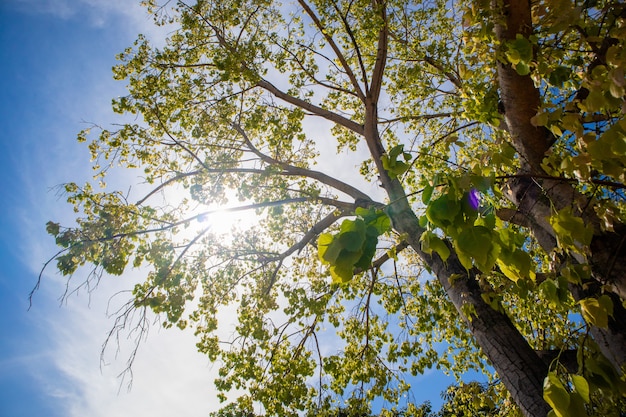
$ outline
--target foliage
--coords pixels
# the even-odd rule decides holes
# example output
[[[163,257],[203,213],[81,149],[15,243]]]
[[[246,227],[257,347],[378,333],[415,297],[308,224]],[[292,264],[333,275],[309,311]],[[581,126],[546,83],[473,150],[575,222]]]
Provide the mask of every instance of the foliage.
[[[387,414],[411,406],[400,400],[412,389],[409,377],[434,367],[459,377],[471,369],[487,372],[493,385],[460,384],[449,400],[477,413],[520,413],[524,415],[618,415],[623,408],[626,355],[626,209],[624,190],[626,186],[626,6],[609,0],[387,1],[299,0],[282,4],[265,0],[196,1],[159,4],[152,0],[143,2],[158,25],[172,25],[166,45],[156,48],[143,36],[120,55],[113,76],[128,83],[128,95],[113,100],[114,111],[138,116],[120,128],[80,132],[79,141],[88,141],[98,187],[68,183],[64,189],[79,218],[70,228],[51,221],[46,228],[62,249],[54,258],[60,272],[71,277],[80,267],[92,266],[83,286],[136,267],[145,275],[115,323],[114,332],[129,328],[134,311],[157,313],[165,326],[192,327],[198,338],[198,349],[222,366],[215,386],[223,393],[241,389],[241,397],[217,415],[303,415],[381,401]],[[212,219],[228,202],[231,212],[247,210],[256,214],[255,224],[224,235],[212,232]],[[103,179],[119,169],[142,170],[142,183],[128,192],[106,190]],[[236,324],[222,311],[237,308]]]

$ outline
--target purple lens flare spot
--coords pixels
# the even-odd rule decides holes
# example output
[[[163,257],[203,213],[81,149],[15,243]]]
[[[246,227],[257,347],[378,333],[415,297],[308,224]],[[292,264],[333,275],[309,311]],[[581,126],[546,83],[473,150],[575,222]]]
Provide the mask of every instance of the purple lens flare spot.
[[[480,205],[480,192],[475,189],[471,189],[469,192],[468,197],[468,201],[471,208],[477,211]]]

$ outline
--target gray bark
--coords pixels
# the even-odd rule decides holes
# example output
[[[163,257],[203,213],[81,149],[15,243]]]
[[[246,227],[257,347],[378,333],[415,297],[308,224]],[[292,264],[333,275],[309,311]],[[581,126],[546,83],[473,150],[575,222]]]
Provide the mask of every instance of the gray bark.
[[[587,259],[580,255],[572,255],[572,262],[589,263],[592,268],[592,277],[597,283],[595,292],[587,291],[585,295],[579,290],[574,289],[573,294],[576,299],[600,295],[603,290],[600,285],[612,292],[614,311],[607,329],[591,326],[591,332],[603,353],[613,364],[619,372],[623,372],[623,368],[626,363],[626,325],[623,319],[626,314],[620,299],[626,299],[626,225],[616,224],[614,232],[603,231],[598,218],[592,208],[592,201],[578,193],[570,183],[554,180],[533,180],[532,175],[545,176],[541,163],[555,140],[546,128],[533,126],[530,121],[541,105],[540,94],[529,75],[520,76],[511,65],[500,62],[498,66],[498,76],[507,129],[511,136],[512,143],[522,158],[521,174],[528,176],[509,181],[507,197],[517,208],[518,214],[511,216],[511,221],[520,216],[545,251],[550,252],[556,245],[556,235],[549,223],[549,217],[562,208],[569,207],[587,224],[593,226],[594,234]],[[521,34],[526,37],[532,34],[532,21],[529,1],[524,0],[504,0],[502,6],[496,9],[496,35],[503,44]]]
[[[433,271],[459,313],[464,319],[478,345],[494,367],[510,394],[525,416],[532,417],[545,417],[550,410],[549,406],[543,399],[543,383],[548,371],[548,366],[531,347],[507,315],[495,310],[486,303],[481,296],[482,292],[476,279],[478,271],[474,269],[467,271],[460,263],[450,245],[451,255],[445,262],[436,254],[428,255],[422,251],[419,239],[422,232],[413,213],[407,211],[391,216],[395,229],[408,235],[407,239],[410,245]],[[475,314],[467,318],[462,311],[465,304],[470,304]],[[463,276],[453,280],[452,276]]]

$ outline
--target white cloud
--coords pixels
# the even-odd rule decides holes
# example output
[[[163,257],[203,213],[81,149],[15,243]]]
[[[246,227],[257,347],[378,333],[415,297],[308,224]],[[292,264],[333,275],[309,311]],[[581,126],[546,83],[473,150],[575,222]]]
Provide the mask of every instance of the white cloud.
[[[63,308],[55,308],[52,301],[64,292],[64,279],[56,275],[46,275],[43,289],[36,297],[32,320],[40,323],[48,344],[40,344],[28,360],[27,370],[36,376],[43,390],[66,407],[66,416],[85,416],[148,415],[155,417],[176,415],[203,416],[218,407],[212,382],[216,372],[207,359],[196,351],[194,336],[189,332],[152,328],[147,341],[143,344],[134,364],[134,378],[132,390],[127,393],[118,377],[133,346],[125,343],[117,356],[110,349],[106,366],[100,367],[100,349],[112,324],[106,313],[108,299],[118,291],[132,288],[133,280],[128,277],[105,279],[89,300],[83,292],[79,297],[71,297]],[[109,109],[109,100],[120,85],[91,72],[93,67],[81,74],[67,73],[63,79],[76,81],[85,76],[81,84],[90,86],[86,91],[50,94],[47,105],[61,110],[60,120],[51,125],[38,125],[30,128],[38,137],[49,135],[50,140],[36,147],[22,150],[25,169],[19,174],[27,194],[18,217],[23,226],[24,239],[22,245],[16,245],[16,255],[37,274],[43,261],[56,251],[51,238],[44,233],[43,226],[50,218],[69,225],[73,216],[70,207],[45,189],[65,181],[88,179],[90,174],[85,146],[76,145],[73,138],[78,130],[85,127],[77,123],[82,119],[105,123],[116,119]],[[121,48],[131,44],[136,33],[163,34],[162,29],[155,29],[150,19],[134,0],[14,0],[20,9],[68,20],[83,19],[95,27],[122,32],[119,37],[127,37]],[[352,177],[357,160],[331,165],[332,158],[321,157],[319,168],[359,185],[359,180]],[[375,185],[368,185],[372,197],[380,199],[380,189]],[[329,340],[326,349],[338,349],[337,339]],[[334,147],[320,150],[323,155],[335,155]],[[320,136],[327,134],[326,129],[320,129]],[[50,85],[59,82],[51,77]]]
[[[76,18],[85,19],[91,24],[95,26],[102,27],[111,22],[111,20],[120,18],[128,19],[132,24],[133,30],[140,32],[145,29],[153,29],[152,20],[148,17],[144,8],[140,6],[139,1],[131,0],[16,0],[12,5],[20,11],[25,12],[51,15],[58,18],[65,19],[72,19]]]
[[[107,277],[89,297],[83,292],[68,299],[60,309],[55,301],[64,291],[64,278],[54,273],[54,265],[50,265],[40,290],[35,296],[33,308],[27,316],[32,334],[22,342],[28,349],[23,356],[3,358],[0,366],[9,365],[22,369],[37,381],[38,388],[65,409],[63,414],[70,417],[81,416],[149,415],[155,417],[178,415],[205,416],[220,405],[211,401],[216,396],[212,381],[217,371],[195,347],[196,339],[190,331],[160,330],[157,325],[152,327],[148,339],[141,347],[133,367],[134,375],[132,390],[128,393],[118,376],[124,368],[132,346],[122,340],[121,349],[116,358],[115,344],[108,350],[106,365],[100,366],[101,347],[113,322],[107,315],[107,303],[114,293],[131,288],[138,277]],[[44,224],[50,219],[70,224],[75,213],[49,188],[67,181],[81,182],[90,178],[89,158],[85,145],[78,145],[73,138],[84,126],[80,120],[108,123],[120,119],[110,111],[110,100],[123,86],[111,80],[110,65],[113,57],[101,57],[95,49],[85,62],[62,65],[46,65],[45,78],[37,81],[43,87],[37,91],[38,105],[44,109],[22,123],[12,156],[20,170],[14,173],[15,181],[20,184],[20,195],[14,197],[15,203],[10,214],[20,225],[20,233],[11,255],[28,267],[33,285],[42,263],[57,251],[52,238],[45,233]],[[159,34],[144,11],[135,0],[15,0],[13,5],[24,12],[46,14],[50,19],[83,20],[116,34],[121,50],[131,44],[137,33]]]
[[[63,399],[68,417],[76,416],[149,415],[156,417],[164,417],[173,415],[204,416],[218,405],[210,403],[210,398],[215,397],[212,382],[215,374],[208,360],[195,350],[195,340],[193,334],[176,330],[162,330],[155,326],[150,329],[147,342],[143,343],[133,365],[133,382],[131,391],[127,391],[125,383],[119,377],[133,348],[133,342],[125,339],[127,333],[122,333],[119,348],[114,340],[106,351],[106,362],[100,367],[100,349],[113,322],[106,314],[108,296],[129,285],[128,278],[124,282],[108,279],[94,292],[88,307],[85,295],[70,298],[67,305],[47,318],[48,331],[53,337],[53,344],[50,348],[55,367],[64,377],[61,384],[47,384],[49,394]]]

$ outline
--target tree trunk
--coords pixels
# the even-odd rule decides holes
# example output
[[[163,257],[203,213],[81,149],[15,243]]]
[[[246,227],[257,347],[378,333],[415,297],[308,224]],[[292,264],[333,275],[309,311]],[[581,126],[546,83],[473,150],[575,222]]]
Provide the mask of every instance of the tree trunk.
[[[600,232],[598,226],[592,241],[588,258],[592,268],[592,276],[595,282],[584,282],[587,288],[584,292],[578,285],[571,285],[570,289],[576,302],[588,297],[597,297],[605,293],[611,296],[613,303],[613,316],[609,318],[609,328],[591,326],[591,334],[602,352],[611,362],[617,371],[622,373],[626,364],[626,311],[620,298],[624,299],[624,289],[619,285],[626,269],[626,246],[624,242],[626,236],[624,224],[615,225],[615,232]],[[528,220],[524,223],[531,231],[544,250],[549,253],[555,248],[557,244],[554,231],[546,220],[551,213],[551,204],[557,209],[574,204],[572,200],[579,195],[569,184],[560,183],[541,188],[539,182],[531,179],[521,178],[509,181],[507,196],[517,208],[515,216],[519,215]],[[588,262],[580,255],[571,261],[583,263]],[[598,219],[582,216],[587,225]],[[612,289],[612,293],[605,289]],[[563,190],[567,187],[570,191]]]
[[[595,326],[590,326],[590,332],[603,355],[610,361],[618,372],[623,374],[626,367],[626,310],[623,306],[619,297],[614,294],[609,294],[613,303],[613,315],[609,316],[608,327],[602,328]],[[588,285],[584,290],[582,286],[576,285],[570,285],[571,292],[576,301],[592,296],[596,296],[601,293],[601,289],[599,285]]]
[[[478,345],[494,367],[510,394],[525,416],[532,417],[545,417],[550,410],[549,405],[543,400],[543,383],[548,371],[548,367],[526,341],[507,315],[493,309],[481,297],[482,292],[477,282],[475,269],[468,271],[461,265],[452,248],[450,257],[444,262],[437,254],[429,255],[422,251],[419,239],[422,232],[418,225],[417,219],[411,211],[405,211],[392,216],[392,221],[397,231],[408,235],[407,239],[410,245],[433,271],[459,313],[464,318]],[[465,315],[466,311],[471,311],[470,318]]]
[[[529,75],[520,76],[510,64],[499,62],[497,69],[506,125],[514,146],[523,161],[520,174],[527,175],[527,179],[519,178],[509,182],[507,196],[513,203],[538,241],[547,252],[552,251],[556,243],[556,236],[548,220],[555,210],[569,207],[587,223],[593,227],[594,233],[587,259],[580,255],[573,254],[573,262],[588,263],[592,266],[592,278],[599,284],[612,291],[614,310],[607,329],[591,326],[591,331],[602,352],[621,373],[626,362],[626,325],[623,320],[626,313],[620,299],[626,299],[626,225],[616,223],[614,232],[602,231],[599,220],[588,200],[574,189],[569,183],[553,180],[537,181],[532,175],[545,176],[541,165],[546,153],[554,143],[554,138],[546,128],[533,126],[530,120],[537,112],[541,104],[540,94]],[[520,35],[527,37],[533,33],[530,4],[527,0],[504,0],[501,6],[495,6],[496,35],[502,45]],[[572,291],[575,299],[600,295],[603,289],[595,284],[596,291],[583,293],[577,290]]]
[[[461,264],[450,244],[451,254],[445,263],[438,255],[428,255],[421,250],[420,237],[424,231],[407,200],[405,191],[398,179],[390,176],[381,162],[385,151],[378,132],[377,104],[381,89],[386,57],[387,39],[387,27],[382,25],[379,33],[378,50],[370,88],[364,99],[365,113],[363,132],[370,153],[377,166],[380,181],[390,200],[389,213],[393,226],[398,233],[407,235],[407,242],[434,272],[459,313],[466,321],[471,332],[477,343],[492,364],[516,403],[526,417],[545,417],[551,408],[543,399],[543,383],[548,371],[547,367],[519,332],[508,316],[491,308],[481,297],[481,291],[476,280],[476,270],[467,271]],[[464,310],[473,312],[470,317],[466,317]]]

